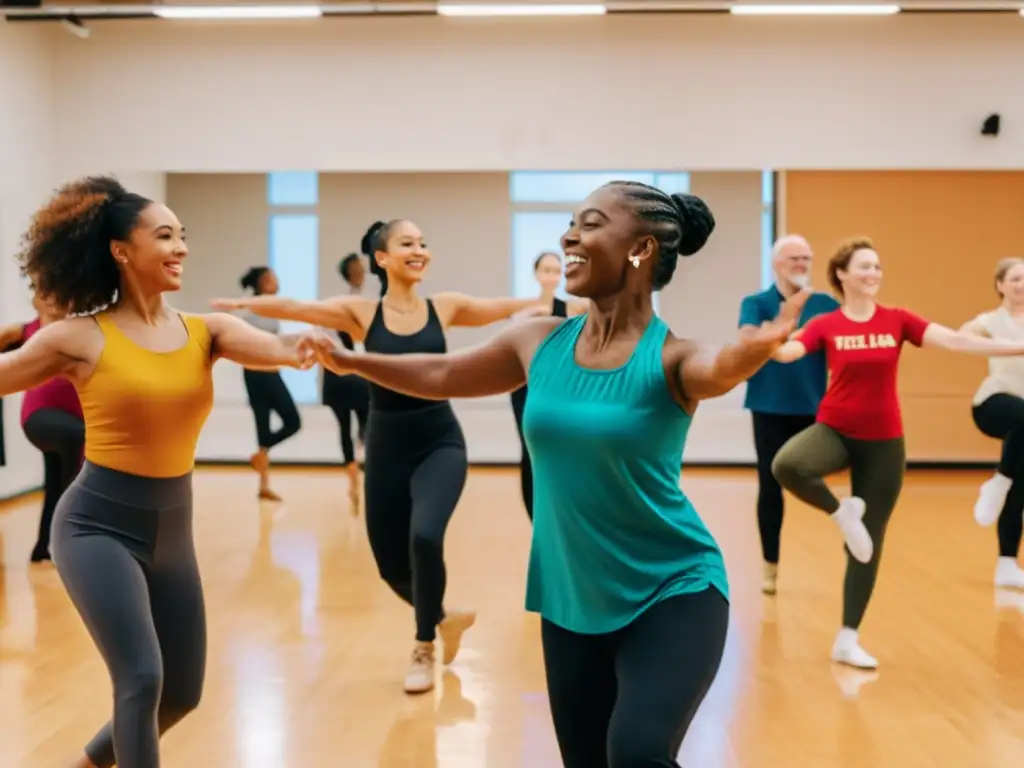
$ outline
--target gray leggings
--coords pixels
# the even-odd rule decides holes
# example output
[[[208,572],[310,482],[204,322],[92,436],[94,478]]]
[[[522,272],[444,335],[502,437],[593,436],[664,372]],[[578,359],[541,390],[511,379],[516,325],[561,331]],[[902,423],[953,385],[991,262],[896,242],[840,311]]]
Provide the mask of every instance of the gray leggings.
[[[170,479],[139,477],[88,463],[58,503],[52,530],[52,557],[71,599],[107,665],[113,687],[113,717],[84,749],[90,760],[100,768],[159,768],[159,736],[197,706],[202,692],[206,660],[206,629],[203,593],[192,538],[192,474]]]

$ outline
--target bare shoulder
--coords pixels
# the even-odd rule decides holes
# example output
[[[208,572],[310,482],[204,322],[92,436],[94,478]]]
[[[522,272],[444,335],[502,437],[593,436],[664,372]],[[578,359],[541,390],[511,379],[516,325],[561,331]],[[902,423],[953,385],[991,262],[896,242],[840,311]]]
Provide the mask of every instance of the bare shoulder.
[[[501,331],[500,336],[516,350],[523,367],[523,371],[528,371],[537,350],[548,336],[559,326],[566,322],[566,318],[554,316],[541,316],[533,318],[528,318],[512,323]]]
[[[662,360],[666,367],[676,367],[680,365],[688,358],[693,355],[698,354],[707,347],[703,343],[690,339],[676,337],[670,332],[666,338],[663,348]]]

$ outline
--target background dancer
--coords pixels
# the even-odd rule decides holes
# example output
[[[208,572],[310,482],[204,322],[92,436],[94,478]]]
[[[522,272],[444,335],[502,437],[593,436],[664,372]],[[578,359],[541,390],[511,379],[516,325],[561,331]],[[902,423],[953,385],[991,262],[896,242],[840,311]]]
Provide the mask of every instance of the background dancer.
[[[464,435],[450,403],[427,401],[372,383],[365,460],[365,500],[368,537],[383,581],[414,609],[416,625],[415,643],[404,687],[409,694],[430,691],[435,683],[435,641],[438,630],[442,638],[444,665],[453,662],[465,632],[475,621],[475,611],[444,610],[443,604],[447,575],[443,552],[446,529],[463,490],[468,468]],[[363,250],[373,254],[369,269],[382,280],[382,297],[379,301],[349,295],[309,303],[273,296],[214,301],[214,307],[245,308],[264,316],[298,321],[345,332],[369,351],[398,356],[414,353],[444,353],[447,348],[445,329],[455,326],[481,326],[504,320],[537,302],[506,298],[481,299],[449,291],[424,299],[416,289],[433,257],[419,228],[409,220],[399,219],[373,224],[364,237]]]
[[[1024,353],[1024,343],[983,338],[930,322],[905,309],[883,306],[874,301],[883,280],[880,261],[870,238],[854,238],[842,244],[828,263],[829,282],[842,299],[842,309],[814,318],[799,334],[776,352],[775,359],[787,363],[824,348],[831,378],[817,415],[817,423],[792,438],[777,454],[772,470],[782,486],[806,503],[827,512],[842,531],[848,551],[844,588],[842,626],[831,649],[833,661],[864,669],[875,669],[879,663],[859,645],[859,629],[875,586],[886,528],[901,492],[906,463],[902,421],[897,388],[898,366],[903,343],[985,355],[1018,355]],[[839,502],[822,478],[849,467],[852,495]]]
[[[297,434],[301,427],[301,416],[279,370],[265,370],[245,368],[243,372],[245,386],[256,427],[258,450],[250,457],[250,463],[259,475],[259,498],[279,502],[282,498],[271,489],[269,481],[270,463],[269,453],[271,449]],[[249,269],[240,280],[241,286],[255,295],[273,295],[278,292],[279,282],[273,270],[265,266],[257,266]],[[274,319],[261,317],[252,313],[242,313],[242,318],[252,325],[274,335],[280,335],[280,322]],[[282,422],[280,428],[275,431],[271,427],[271,413],[276,413]]]
[[[995,586],[1024,589],[1024,571],[1017,562],[1024,525],[1024,386],[1024,357],[992,357],[989,361],[989,374],[980,385],[973,399],[972,416],[977,427],[983,434],[1002,441],[1001,455],[995,475],[981,486],[974,512],[977,523],[987,526],[997,521],[999,555],[995,575]],[[983,337],[1024,343],[1024,258],[1006,258],[998,263],[995,275],[995,288],[1002,301],[997,309],[979,315],[964,325],[961,330]]]
[[[364,443],[369,405],[369,387],[365,381],[354,375],[339,376],[325,369],[323,373],[322,400],[332,411],[338,423],[344,467],[348,476],[350,500],[353,512],[358,512],[360,494],[359,469],[356,458],[352,429],[352,418],[354,414],[357,422],[357,438],[360,443]],[[338,265],[339,273],[348,286],[350,296],[361,296],[365,280],[366,271],[361,258],[353,252],[343,258]],[[352,337],[343,331],[336,331],[338,337],[343,346],[351,350],[355,349]]]
[[[763,559],[762,592],[771,595],[776,594],[781,533],[784,513],[783,493],[770,468],[779,449],[793,436],[814,423],[817,408],[826,389],[827,375],[824,352],[820,351],[793,364],[785,365],[771,360],[747,382],[745,406],[751,413],[758,475],[757,519]],[[739,326],[758,325],[777,316],[781,306],[786,300],[808,286],[813,253],[807,241],[799,235],[787,235],[776,242],[771,253],[775,280],[774,284],[764,291],[745,297],[741,303]],[[811,318],[838,308],[838,302],[826,293],[814,292],[809,296],[797,327],[805,325]]]
[[[37,539],[30,557],[32,563],[52,560],[49,549],[53,516],[60,498],[80,471],[84,459],[85,429],[81,405],[74,385],[64,377],[56,377],[25,392],[21,412],[21,424],[26,437],[44,456],[44,496]],[[33,293],[33,305],[38,318],[24,327],[23,342],[27,342],[40,329],[67,317],[67,310],[35,289]]]
[[[549,251],[541,253],[534,262],[534,273],[541,290],[538,300],[539,306],[526,311],[531,317],[544,314],[564,318],[584,313],[587,309],[587,301],[575,301],[567,302],[557,297],[555,292],[562,280],[563,274],[562,260],[558,254]],[[528,449],[524,438],[522,423],[528,388],[524,385],[511,393],[510,397],[521,446],[520,477],[521,494],[527,513],[531,520],[533,516],[533,471]]]

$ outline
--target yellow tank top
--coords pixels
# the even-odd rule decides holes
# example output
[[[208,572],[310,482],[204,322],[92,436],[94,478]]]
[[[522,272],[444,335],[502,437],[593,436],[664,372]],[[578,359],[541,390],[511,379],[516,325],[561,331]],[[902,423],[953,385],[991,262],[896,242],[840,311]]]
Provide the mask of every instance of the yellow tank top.
[[[134,475],[163,478],[182,476],[193,470],[197,440],[213,404],[211,336],[203,318],[182,316],[189,338],[184,347],[167,353],[147,350],[129,339],[116,325],[107,312],[94,316],[106,340],[93,374],[78,390],[86,427],[85,458],[94,464]]]

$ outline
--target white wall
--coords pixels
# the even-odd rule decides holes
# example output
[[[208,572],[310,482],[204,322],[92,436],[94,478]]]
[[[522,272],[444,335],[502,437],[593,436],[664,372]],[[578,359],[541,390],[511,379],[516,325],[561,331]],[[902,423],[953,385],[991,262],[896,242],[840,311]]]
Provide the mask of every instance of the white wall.
[[[23,321],[31,317],[31,305],[14,257],[19,250],[20,239],[34,211],[45,198],[53,184],[53,110],[51,38],[52,28],[16,26],[0,22],[0,324]],[[21,394],[3,398],[7,466],[0,467],[0,499],[39,486],[42,476],[41,455],[25,439],[20,428]]]
[[[170,171],[259,171],[290,168],[328,170],[458,170],[658,168],[700,169],[943,167],[1024,167],[1024,107],[1018,77],[1024,69],[1024,20],[1006,16],[916,15],[876,18],[774,18],[657,14],[574,19],[490,20],[423,17],[336,19],[279,23],[97,22],[88,42],[64,34],[57,43],[59,152],[90,167]],[[1003,113],[1006,135],[994,140],[979,137],[980,122],[993,110]]]

